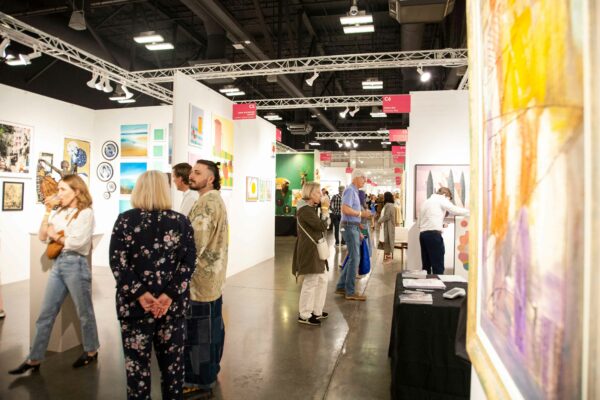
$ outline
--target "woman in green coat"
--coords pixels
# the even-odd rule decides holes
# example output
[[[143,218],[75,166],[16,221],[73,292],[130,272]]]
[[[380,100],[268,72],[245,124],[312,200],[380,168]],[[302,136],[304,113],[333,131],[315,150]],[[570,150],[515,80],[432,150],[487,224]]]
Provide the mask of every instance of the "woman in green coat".
[[[328,317],[328,313],[323,312],[327,288],[327,262],[319,258],[316,242],[326,234],[327,223],[319,218],[317,208],[321,198],[320,185],[315,182],[307,182],[302,189],[302,201],[298,201],[297,216],[297,238],[292,261],[292,271],[296,278],[300,275],[304,276],[299,302],[299,313],[298,322],[307,325],[319,326],[322,320]]]

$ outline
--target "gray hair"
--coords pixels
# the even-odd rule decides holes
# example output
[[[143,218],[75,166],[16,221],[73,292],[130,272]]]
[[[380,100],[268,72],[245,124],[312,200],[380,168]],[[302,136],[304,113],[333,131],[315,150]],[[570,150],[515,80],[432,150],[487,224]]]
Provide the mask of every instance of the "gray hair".
[[[357,178],[360,177],[367,179],[365,174],[362,170],[358,169],[354,169],[351,176],[352,181]]]
[[[321,185],[317,182],[312,181],[304,184],[301,194],[302,194],[302,199],[307,200],[309,200],[311,195],[314,190],[319,190],[320,186]]]
[[[340,194],[344,192],[345,188],[345,186],[339,186],[338,189],[338,191]]]

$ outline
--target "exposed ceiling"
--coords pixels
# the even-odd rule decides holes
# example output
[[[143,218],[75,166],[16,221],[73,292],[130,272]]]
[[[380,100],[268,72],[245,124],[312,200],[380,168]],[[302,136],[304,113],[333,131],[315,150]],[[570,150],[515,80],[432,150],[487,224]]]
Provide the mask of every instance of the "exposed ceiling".
[[[327,55],[453,48],[461,48],[466,46],[465,0],[456,0],[453,11],[441,22],[420,24],[400,24],[389,15],[388,0],[358,0],[358,8],[374,16],[375,33],[345,35],[338,18],[348,12],[353,1],[280,0],[73,0],[36,0],[0,1],[0,11],[130,71],[178,67],[208,62],[241,62],[253,60]],[[458,68],[435,67],[429,69],[433,76],[430,82],[422,83],[414,68],[325,72],[310,87],[304,82],[311,74],[280,75],[277,82],[268,82],[265,77],[238,78],[233,83],[247,93],[242,99],[375,94],[395,94],[418,90],[456,89],[460,80]],[[116,108],[106,94],[86,86],[90,73],[45,55],[25,67],[12,67],[0,63],[0,82],[9,85],[94,109]],[[301,150],[315,135],[302,136],[292,135],[285,129],[285,122],[310,122],[314,132],[335,129],[342,131],[362,131],[383,128],[406,128],[410,123],[407,115],[390,115],[384,119],[370,118],[370,108],[364,107],[355,116],[342,119],[338,114],[341,109],[318,110],[320,118],[312,118],[309,110],[281,110],[282,121],[273,122],[283,128],[283,143]],[[175,45],[175,50],[152,52],[132,40],[138,33],[153,30]],[[87,29],[77,32],[67,26],[74,7],[79,10],[83,4]],[[384,81],[384,90],[364,91],[360,82],[372,76]],[[250,38],[252,43],[247,49],[236,50],[232,45],[242,33]],[[158,100],[137,93],[135,106],[158,105]],[[362,141],[359,150],[381,150],[381,143]],[[323,142],[321,149],[337,150],[336,142]],[[217,91],[227,82],[203,82]],[[18,44],[11,44],[9,52],[27,51]]]

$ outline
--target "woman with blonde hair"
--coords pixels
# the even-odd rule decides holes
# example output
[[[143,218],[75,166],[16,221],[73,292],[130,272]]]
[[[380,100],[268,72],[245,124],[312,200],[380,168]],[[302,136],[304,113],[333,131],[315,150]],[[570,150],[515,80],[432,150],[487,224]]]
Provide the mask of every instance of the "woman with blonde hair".
[[[129,399],[150,399],[151,387],[151,355],[153,344],[161,373],[162,399],[183,399],[185,317],[189,301],[189,280],[194,270],[196,254],[192,227],[186,216],[171,210],[171,202],[167,175],[158,171],[147,171],[138,178],[131,196],[132,209],[120,214],[114,226],[109,249],[110,263],[116,282],[116,310],[120,321],[127,379],[127,395]]]
[[[75,305],[80,321],[84,353],[73,364],[74,368],[82,367],[97,359],[99,344],[91,293],[91,271],[87,259],[92,247],[92,237],[94,226],[94,216],[92,208],[92,198],[84,181],[78,175],[65,175],[58,184],[58,194],[45,202],[46,210],[37,236],[43,241],[50,240],[62,246],[50,272],[41,311],[36,324],[36,332],[29,356],[18,368],[9,371],[10,374],[21,374],[30,369],[38,371],[46,351],[55,319],[67,295],[70,294]],[[57,206],[58,210],[52,214],[52,209]]]
[[[317,213],[317,207],[321,198],[319,184],[315,182],[307,182],[302,189],[302,203],[298,202],[297,215],[298,233],[292,263],[292,271],[296,278],[300,275],[304,276],[299,302],[299,312],[298,323],[320,326],[322,320],[328,318],[328,313],[323,311],[327,288],[327,278],[326,269],[328,270],[327,261],[319,258],[316,242],[322,238],[326,232],[327,222],[320,219]]]

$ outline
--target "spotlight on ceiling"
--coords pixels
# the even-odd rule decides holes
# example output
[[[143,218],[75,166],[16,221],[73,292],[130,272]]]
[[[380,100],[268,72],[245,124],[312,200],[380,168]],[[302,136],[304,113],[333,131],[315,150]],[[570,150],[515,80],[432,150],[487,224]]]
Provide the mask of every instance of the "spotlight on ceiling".
[[[346,118],[346,116],[350,110],[349,111],[349,107],[346,107],[344,111],[340,112],[339,115],[342,118]]]
[[[109,77],[105,75],[104,80],[104,86],[103,84],[102,90],[106,93],[110,93],[113,91],[113,87],[110,84],[110,80],[107,78]]]
[[[36,49],[34,51],[28,54],[20,54],[16,57],[12,55],[6,55],[6,64],[13,66],[23,66],[31,64],[31,60],[39,57],[43,54]]]
[[[99,77],[99,73],[97,71],[93,71],[92,73],[92,77],[86,84],[87,86],[91,88],[95,88],[96,82],[97,81]]]
[[[357,0],[353,0],[352,5],[346,16],[340,16],[340,22],[343,28],[345,34],[357,33],[374,32],[373,16],[368,14],[363,10],[359,10],[357,4]]]
[[[374,106],[373,105],[371,112],[370,111],[370,116],[373,118],[386,118],[387,116],[387,114],[383,112],[381,108]]]
[[[319,77],[319,73],[316,71],[314,71],[313,75],[309,78],[305,80],[308,86],[313,86],[314,81]]]
[[[345,145],[343,143],[337,140],[335,141],[339,148],[341,148]]]
[[[350,141],[346,140],[344,140],[344,144],[346,148],[350,148],[352,145]]]
[[[241,96],[245,95],[245,92],[240,90],[236,91],[230,92],[225,93],[226,96],[231,97],[237,96]]]
[[[220,93],[224,93],[225,94],[231,92],[237,92],[241,90],[232,85],[228,85],[220,89],[219,90]]]
[[[352,141],[352,146],[353,148],[357,148],[358,147],[358,143],[353,140]]]
[[[275,121],[282,120],[282,119],[279,115],[272,112],[268,113],[263,117],[267,120],[271,121]]]
[[[86,24],[83,10],[76,10],[74,9],[71,15],[68,25],[70,28],[75,30],[80,31],[86,30]]]
[[[137,101],[134,99],[121,99],[123,100],[119,100],[118,103],[125,104],[131,103],[135,103]]]
[[[345,26],[344,25],[343,30],[345,34],[364,33],[369,33],[374,32],[374,25],[370,24],[371,25],[361,25]]]
[[[420,65],[417,69],[417,71],[420,76],[421,83],[422,82],[426,82],[430,80],[431,78],[431,73],[423,70],[421,66]]]
[[[320,146],[320,143],[319,142],[315,140],[315,141],[310,142],[309,145],[314,146]]]
[[[161,43],[156,43],[146,44],[145,46],[148,50],[155,51],[170,50],[174,49],[174,45],[168,42],[163,42]]]
[[[10,44],[10,39],[8,38],[4,38],[0,44],[0,57],[2,58],[6,58],[6,49]]]
[[[360,109],[360,107],[356,106],[355,107],[352,111],[349,112],[349,113],[351,117],[354,117]]]
[[[158,34],[154,31],[146,31],[148,32],[143,32],[138,35],[139,36],[134,37],[134,41],[139,44],[144,44],[159,43],[164,42],[164,39],[162,35]]]
[[[114,101],[130,100],[133,96],[133,92],[132,94],[127,88],[123,82],[118,89],[115,90],[115,96],[109,97],[109,100]]]

